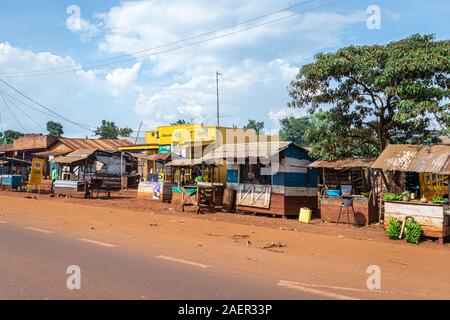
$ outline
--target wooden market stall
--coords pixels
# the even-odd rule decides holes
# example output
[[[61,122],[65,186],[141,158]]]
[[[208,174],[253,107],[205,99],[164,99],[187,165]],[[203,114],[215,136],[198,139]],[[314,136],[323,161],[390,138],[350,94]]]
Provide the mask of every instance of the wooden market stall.
[[[301,208],[305,207],[313,210],[317,209],[317,170],[307,168],[313,160],[309,155],[307,150],[290,142],[256,142],[232,144],[226,144],[214,150],[204,157],[204,161],[219,160],[225,160],[227,164],[227,187],[236,190],[236,211],[275,215],[284,217],[289,216],[298,216]]]
[[[450,145],[388,145],[386,148],[372,165],[373,169],[379,170],[384,186],[385,194],[382,201],[385,227],[391,217],[403,221],[410,216],[421,225],[424,236],[434,237],[443,243],[445,238],[450,235],[450,212],[448,203],[449,193],[450,157]]]
[[[172,187],[176,185],[173,181],[174,169],[166,164],[171,160],[171,154],[154,154],[146,156],[148,162],[146,174],[145,172],[146,179],[139,184],[138,193],[138,197],[147,200],[152,200],[170,203],[172,199]]]
[[[31,166],[31,162],[25,160],[8,157],[0,157],[1,177],[0,181],[1,189],[2,190],[8,189],[9,191],[21,189],[25,185],[28,178]]]
[[[102,192],[107,193],[109,197],[111,192],[123,189],[123,181],[133,172],[130,172],[134,166],[135,162],[135,158],[125,153],[116,151],[107,151],[95,149],[81,149],[64,156],[54,158],[51,162],[59,164],[59,179],[54,182],[54,191],[56,195],[72,196],[82,191],[85,197],[92,197]]]
[[[308,166],[317,169],[320,173],[318,177],[319,206],[321,219],[328,222],[343,222],[347,221],[347,217],[342,217],[343,211],[343,205],[346,204],[344,200],[349,198],[349,204],[351,204],[349,218],[351,224],[365,225],[378,220],[378,203],[375,185],[376,181],[373,177],[370,167],[374,159],[360,159],[348,158],[332,161],[318,160]],[[341,212],[341,218],[338,217]]]
[[[205,210],[213,212],[217,208],[222,206],[223,200],[224,184],[215,182],[215,170],[216,166],[214,162],[206,163],[203,158],[193,159],[185,159],[183,158],[174,160],[167,165],[176,168],[177,176],[177,185],[172,188],[172,205],[184,212],[185,207],[193,206],[198,213]]]

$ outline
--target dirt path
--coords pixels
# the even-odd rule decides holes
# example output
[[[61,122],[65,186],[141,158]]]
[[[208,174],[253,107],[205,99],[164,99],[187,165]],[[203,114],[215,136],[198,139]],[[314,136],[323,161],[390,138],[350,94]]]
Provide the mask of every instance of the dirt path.
[[[443,247],[428,243],[418,246],[381,239],[383,232],[377,227],[348,230],[345,226],[335,227],[325,235],[328,226],[320,225],[304,226],[295,221],[248,216],[231,215],[223,213],[198,217],[191,213],[183,214],[170,211],[168,206],[157,203],[145,202],[145,208],[138,208],[143,203],[131,197],[113,200],[47,199],[32,200],[24,199],[23,195],[2,193],[0,197],[0,220],[17,225],[44,229],[84,238],[111,243],[135,250],[157,250],[167,255],[214,266],[230,273],[252,273],[280,281],[295,281],[299,286],[362,298],[384,299],[391,298],[450,298],[450,274],[446,271],[450,265],[450,253],[448,245]],[[367,268],[372,265],[380,266],[382,274],[382,290],[376,293],[370,292],[366,289]]]

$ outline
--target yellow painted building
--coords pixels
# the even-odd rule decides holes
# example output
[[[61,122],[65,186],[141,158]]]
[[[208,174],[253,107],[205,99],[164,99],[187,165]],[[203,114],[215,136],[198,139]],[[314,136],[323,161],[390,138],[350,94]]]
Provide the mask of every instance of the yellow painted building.
[[[136,152],[144,152],[149,155],[154,154],[169,154],[173,153],[185,158],[191,159],[202,157],[206,148],[216,148],[223,144],[232,143],[241,143],[261,140],[261,137],[270,141],[274,140],[273,136],[257,136],[253,130],[238,128],[232,128],[212,126],[205,126],[198,124],[180,124],[182,125],[164,126],[157,127],[157,130],[146,132],[146,143],[143,145],[137,145],[120,148],[121,151]],[[222,163],[216,168],[215,177],[220,177],[219,181],[224,183],[226,180],[226,164]],[[149,171],[147,167],[146,171]]]

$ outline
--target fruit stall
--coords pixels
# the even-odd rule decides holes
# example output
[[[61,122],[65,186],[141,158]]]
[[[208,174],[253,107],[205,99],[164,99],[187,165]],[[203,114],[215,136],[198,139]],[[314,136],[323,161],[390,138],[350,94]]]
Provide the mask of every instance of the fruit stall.
[[[384,191],[381,197],[381,207],[383,211],[385,228],[389,228],[398,223],[403,225],[409,220],[420,226],[421,235],[428,237],[438,238],[442,244],[450,233],[450,212],[448,203],[449,191],[448,179],[450,174],[450,146],[442,145],[389,145],[372,165],[373,169],[379,171],[382,178]]]
[[[339,213],[342,212],[343,202],[345,198],[349,200],[351,204],[349,219],[350,224],[365,225],[378,220],[378,207],[377,194],[374,187],[376,182],[373,177],[370,167],[374,159],[365,159],[347,158],[333,161],[321,160],[316,161],[309,165],[309,167],[319,170],[318,183],[319,201],[320,215],[322,220],[328,222],[348,222],[347,217],[342,217],[339,221]]]

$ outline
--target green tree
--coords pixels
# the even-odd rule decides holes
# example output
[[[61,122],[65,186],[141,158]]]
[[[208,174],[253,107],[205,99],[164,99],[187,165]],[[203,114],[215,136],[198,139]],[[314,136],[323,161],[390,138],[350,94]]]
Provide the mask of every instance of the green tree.
[[[312,113],[326,109],[330,111],[326,122],[338,132],[337,124],[346,124],[345,131],[357,141],[351,140],[353,145],[372,144],[365,149],[370,156],[375,148],[379,153],[389,143],[418,143],[430,140],[438,129],[447,133],[450,125],[449,96],[450,40],[436,41],[434,35],[416,35],[384,45],[352,46],[343,48],[334,53],[321,53],[316,56],[314,62],[306,65],[301,68],[296,78],[290,85],[291,107],[307,108]],[[330,149],[324,144],[320,144],[323,149],[316,152],[331,158],[335,157],[343,153],[335,149]],[[439,127],[434,129],[431,123],[437,123]],[[367,135],[377,137],[367,140]],[[324,138],[331,139],[325,135],[320,135]],[[334,131],[328,134],[335,135]],[[356,155],[350,150],[351,155]]]
[[[305,141],[305,134],[312,125],[312,120],[309,116],[307,117],[296,118],[294,117],[290,117],[280,120],[281,129],[280,132],[280,137],[285,141],[291,141],[301,146],[308,146],[308,142]]]
[[[23,134],[23,133],[17,131],[11,130],[6,130],[2,133],[0,133],[0,144],[8,144],[13,143],[14,140],[24,135]]]
[[[129,128],[119,128],[114,122],[105,120],[102,120],[102,123],[94,132],[96,136],[100,137],[100,139],[117,139],[120,137],[130,137],[130,136],[133,132],[133,130]]]
[[[46,125],[47,130],[50,136],[55,137],[60,137],[64,134],[63,127],[60,123],[49,121]]]
[[[170,124],[173,126],[179,125],[190,124],[187,122],[185,121],[187,120],[181,119],[180,119],[175,122]]]
[[[373,157],[378,154],[378,150],[376,146],[377,142],[377,137],[373,130],[364,126],[354,127],[352,124],[355,116],[354,114],[337,116],[332,112],[318,112],[311,118],[303,136],[305,143],[312,148],[311,155],[319,159],[332,160],[349,157]]]
[[[255,131],[258,135],[263,131],[265,126],[264,122],[259,122],[255,120],[249,120],[248,124],[245,127],[244,125],[244,129],[254,129]]]

